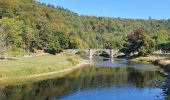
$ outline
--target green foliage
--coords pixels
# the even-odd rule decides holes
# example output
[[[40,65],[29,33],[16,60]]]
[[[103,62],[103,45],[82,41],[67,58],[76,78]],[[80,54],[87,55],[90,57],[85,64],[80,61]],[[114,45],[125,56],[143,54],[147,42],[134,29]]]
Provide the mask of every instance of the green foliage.
[[[69,43],[68,36],[67,37],[66,33],[61,32],[57,32],[56,34],[58,37],[59,42],[61,45],[62,50],[63,49],[67,49],[69,45],[67,44]]]
[[[153,39],[155,39],[156,43],[156,44],[160,44],[168,42],[169,36],[166,30],[160,30],[159,32],[155,33]]]
[[[142,56],[148,55],[153,53],[155,49],[155,43],[147,34],[143,33],[143,35],[142,33],[139,39],[140,40],[142,41],[138,44],[140,44],[140,49],[139,47],[138,53],[141,57]]]
[[[155,45],[154,41],[151,39],[147,33],[148,33],[147,30],[143,29],[139,29],[137,30],[132,34],[127,37],[127,40],[125,44],[125,49],[128,54],[134,53],[137,52],[139,56],[145,56],[150,54],[153,53]]]
[[[167,42],[166,36],[169,36],[170,30],[170,24],[168,20],[156,20],[152,19],[148,20],[130,19],[110,18],[106,17],[81,16],[79,16],[75,13],[61,7],[55,7],[52,5],[47,5],[38,3],[34,0],[0,0],[0,15],[1,23],[4,28],[9,28],[9,30],[5,29],[5,34],[8,34],[8,43],[10,47],[19,48],[23,49],[27,51],[33,51],[39,49],[49,50],[52,49],[57,51],[69,48],[105,48],[120,49],[122,48],[127,36],[135,30],[141,27],[147,29],[149,33],[148,35],[153,38],[156,42],[158,44],[165,42]],[[54,38],[58,40],[54,40]]]
[[[3,28],[4,32],[5,35],[6,33],[6,37],[5,38],[7,46],[14,50],[19,47],[20,48],[24,47],[23,46],[22,39],[21,34],[22,36],[22,21],[18,21],[15,19],[10,19],[6,17],[0,20],[0,27]]]
[[[124,40],[122,39],[124,39],[122,34],[122,36],[118,34],[105,34],[101,37],[103,37],[103,42],[102,40],[103,46],[103,48],[110,49],[121,49],[123,46]]]
[[[162,51],[169,52],[170,50],[170,42],[166,42],[168,43],[163,43],[156,46],[156,48],[160,50],[161,48]]]
[[[74,49],[78,49],[79,47],[78,46],[80,45],[79,42],[80,44],[79,40],[78,40],[74,37],[73,36],[69,38],[69,48]]]
[[[33,51],[33,49],[36,39],[35,30],[32,28],[28,26],[24,25],[23,28],[23,32],[22,36],[24,45],[24,49],[27,51]]]
[[[48,46],[48,50],[53,54],[55,54],[55,53],[60,51],[58,50],[61,50],[59,41],[58,40],[58,36],[54,35],[52,35],[49,42]]]
[[[104,41],[103,48],[110,49],[112,49],[114,44],[113,45],[113,41],[109,40],[110,41]]]

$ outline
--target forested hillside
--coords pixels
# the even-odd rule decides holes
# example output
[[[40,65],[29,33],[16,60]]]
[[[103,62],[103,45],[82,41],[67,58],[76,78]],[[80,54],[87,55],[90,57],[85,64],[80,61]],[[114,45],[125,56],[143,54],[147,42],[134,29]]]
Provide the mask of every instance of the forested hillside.
[[[0,52],[13,50],[11,51],[33,51],[39,49],[43,49],[51,51],[59,51],[63,49],[72,48],[122,48],[123,44],[126,39],[127,35],[132,34],[134,30],[139,28],[143,28],[147,30],[150,36],[154,39],[157,44],[160,44],[168,41],[169,37],[170,29],[170,20],[155,20],[151,18],[147,20],[137,19],[128,19],[114,18],[102,17],[84,16],[80,16],[77,14],[61,7],[55,7],[51,5],[47,5],[39,3],[34,0],[0,0],[0,48]],[[160,33],[168,37],[166,39],[161,37]],[[114,13],[113,11],[109,13]]]

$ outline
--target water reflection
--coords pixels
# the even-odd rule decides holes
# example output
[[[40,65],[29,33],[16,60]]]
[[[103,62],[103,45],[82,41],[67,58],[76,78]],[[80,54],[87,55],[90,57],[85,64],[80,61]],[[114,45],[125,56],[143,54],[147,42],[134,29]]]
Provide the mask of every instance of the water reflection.
[[[115,59],[95,59],[95,66],[103,66],[107,67],[105,66],[110,67],[119,67],[117,68],[124,67],[128,67],[139,70],[153,70],[153,71],[158,69],[159,71],[158,67],[155,66],[151,64],[145,64],[137,62],[128,61],[127,59],[119,58]]]
[[[162,91],[163,90],[156,86],[158,85],[153,84],[153,81],[158,80],[163,80],[164,78],[155,70],[143,70],[137,69],[133,66],[137,66],[137,64],[127,64],[128,62],[124,60],[120,61],[122,60],[115,59],[114,62],[110,61],[104,61],[96,63],[96,65],[92,66],[87,66],[83,68],[79,69],[75,71],[70,74],[60,78],[38,82],[33,84],[22,85],[14,86],[0,87],[0,100],[56,100],[60,99],[67,100],[93,100],[97,99],[104,100],[108,99],[113,100],[118,100],[118,98],[123,100],[134,99],[135,97],[140,99],[139,97],[141,96],[141,100],[147,100],[147,98],[150,100],[154,100],[156,99],[163,98],[162,94],[161,96]],[[124,65],[126,67],[117,67],[120,65]],[[105,64],[101,63],[106,63],[106,66]]]

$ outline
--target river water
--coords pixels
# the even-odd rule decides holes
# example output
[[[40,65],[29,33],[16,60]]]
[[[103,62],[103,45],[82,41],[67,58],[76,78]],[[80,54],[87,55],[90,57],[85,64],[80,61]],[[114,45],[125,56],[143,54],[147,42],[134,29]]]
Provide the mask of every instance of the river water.
[[[165,89],[163,87],[163,83],[166,78],[160,73],[159,68],[150,64],[146,64],[131,62],[125,59],[104,59],[100,58],[94,60],[94,64],[86,66],[76,70],[65,76],[59,78],[42,81],[30,84],[12,86],[0,87],[0,100],[164,100],[166,96]]]

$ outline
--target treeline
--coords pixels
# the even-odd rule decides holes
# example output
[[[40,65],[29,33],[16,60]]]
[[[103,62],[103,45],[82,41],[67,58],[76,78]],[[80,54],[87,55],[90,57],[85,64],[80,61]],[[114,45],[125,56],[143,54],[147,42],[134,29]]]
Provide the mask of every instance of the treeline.
[[[142,28],[148,31],[150,37],[154,40],[157,45],[160,44],[165,43],[169,41],[170,25],[170,20],[156,20],[151,18],[147,20],[137,19],[126,19],[114,18],[102,17],[84,16],[80,16],[75,13],[61,7],[55,7],[52,5],[47,5],[39,3],[34,0],[0,0],[0,52],[7,51],[30,51],[32,52],[38,49],[45,50],[53,53],[54,52],[69,48],[111,48],[118,49],[123,48],[126,41],[128,35],[132,34],[136,29]],[[115,12],[110,12],[113,13]]]

